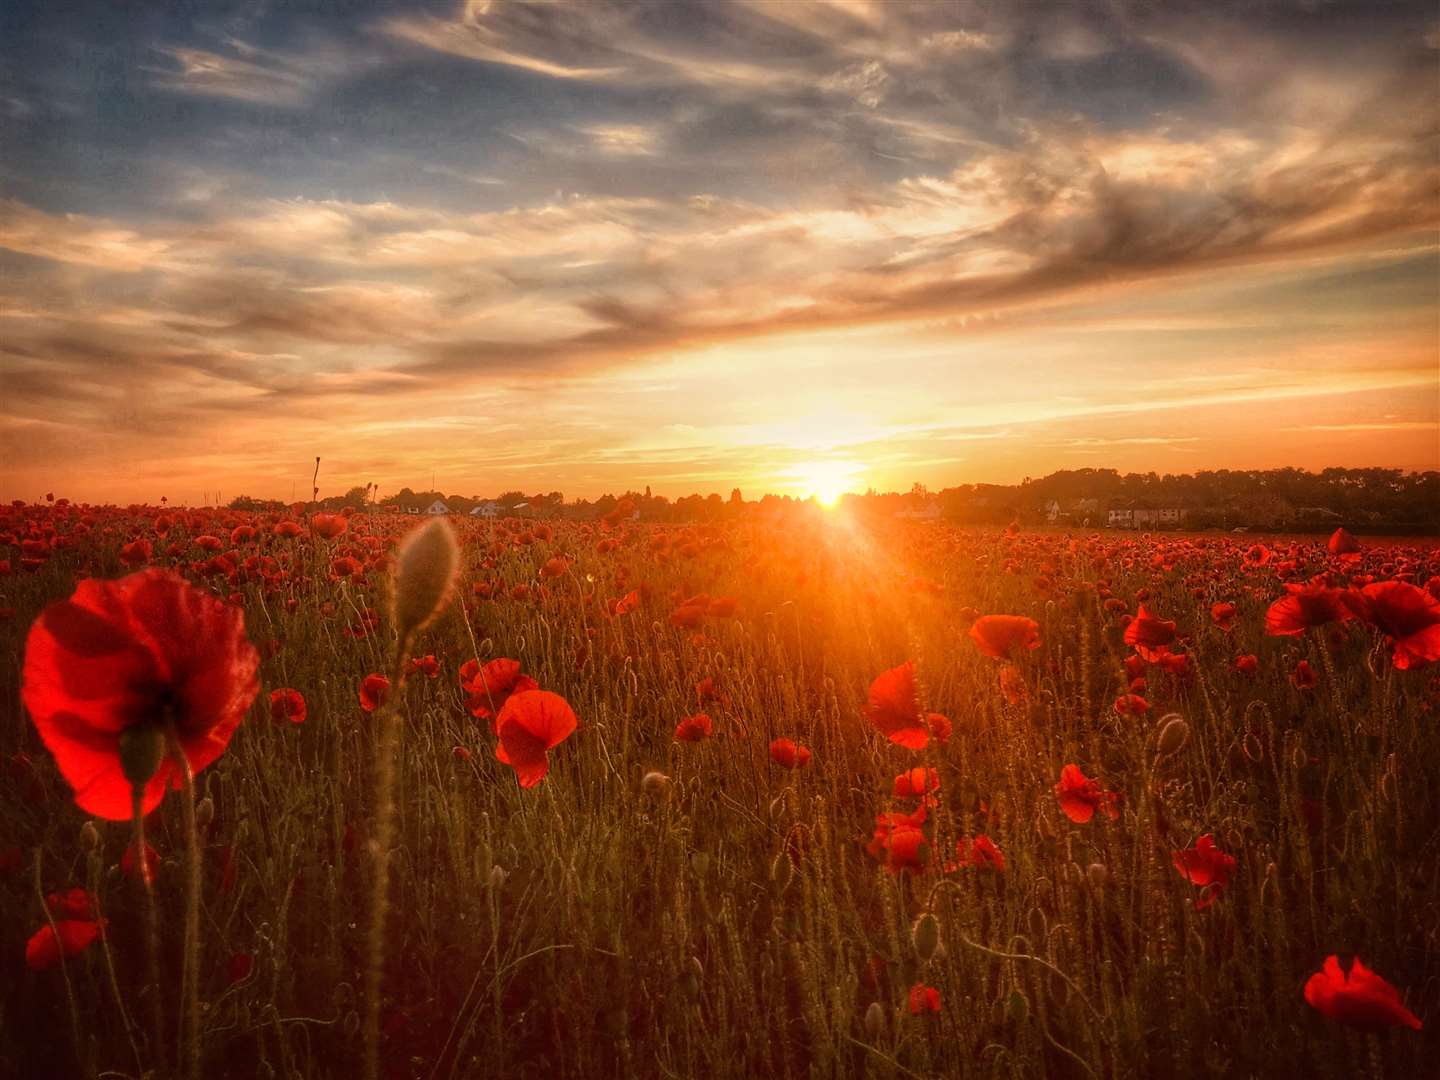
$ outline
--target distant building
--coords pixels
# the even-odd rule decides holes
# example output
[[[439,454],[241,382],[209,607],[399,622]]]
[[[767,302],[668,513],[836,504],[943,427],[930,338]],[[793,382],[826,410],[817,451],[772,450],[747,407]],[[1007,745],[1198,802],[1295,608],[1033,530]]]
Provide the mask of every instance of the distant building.
[[[1176,527],[1182,524],[1188,513],[1186,509],[1173,507],[1154,508],[1118,507],[1109,509],[1107,513],[1107,526],[1114,528],[1132,528],[1139,529],[1163,527]]]
[[[427,508],[426,513],[432,515],[445,515],[451,512],[447,504],[442,500],[437,499]]]
[[[494,501],[487,501],[473,508],[470,515],[488,519],[493,519],[498,517],[500,508],[498,503]]]
[[[938,520],[941,516],[941,507],[938,500],[932,497],[922,502],[905,506],[895,513],[896,517],[910,520],[933,521]]]

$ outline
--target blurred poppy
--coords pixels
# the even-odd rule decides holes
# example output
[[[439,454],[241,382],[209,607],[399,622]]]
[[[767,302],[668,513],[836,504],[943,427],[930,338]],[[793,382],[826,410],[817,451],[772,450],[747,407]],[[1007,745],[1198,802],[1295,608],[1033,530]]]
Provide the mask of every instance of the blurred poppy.
[[[674,737],[676,741],[698,742],[712,735],[712,720],[706,713],[698,713],[682,719],[675,729]]]
[[[1293,672],[1291,681],[1296,688],[1303,691],[1309,690],[1318,685],[1319,677],[1307,660],[1302,659],[1297,664]]]
[[[787,738],[777,738],[770,743],[769,752],[771,759],[777,764],[789,769],[797,769],[808,765],[812,757],[810,749]]]
[[[362,709],[367,712],[374,712],[383,705],[389,694],[391,684],[387,676],[371,673],[362,680],[359,691],[359,701]]]
[[[57,965],[62,958],[78,955],[95,942],[101,934],[101,923],[87,919],[57,919],[53,929],[49,923],[40,928],[27,942],[25,956],[27,966],[33,971],[42,971]]]
[[[1039,623],[1021,615],[987,615],[975,620],[968,633],[982,654],[998,659],[1007,659],[1017,650],[1034,650],[1041,644]]]
[[[1055,789],[1062,811],[1074,822],[1083,824],[1089,822],[1098,808],[1113,820],[1119,817],[1118,803],[1121,797],[1116,793],[1105,791],[1097,780],[1086,777],[1077,765],[1067,764]]]
[[[895,779],[893,789],[894,796],[904,798],[921,798],[940,788],[940,776],[935,768],[915,767],[902,772]]]
[[[269,700],[271,717],[277,721],[288,721],[294,724],[302,724],[307,717],[307,709],[305,699],[299,691],[292,688],[281,688],[271,692]]]
[[[1212,621],[1220,630],[1227,631],[1232,629],[1235,623],[1237,615],[1237,609],[1235,604],[1227,602],[1220,602],[1212,605],[1211,610]]]
[[[1406,1008],[1397,989],[1365,966],[1357,955],[1347,973],[1341,967],[1338,956],[1332,955],[1325,960],[1321,971],[1312,975],[1304,987],[1304,997],[1307,1003],[1331,1020],[1363,1030],[1375,1030],[1398,1026],[1421,1030],[1423,1026],[1419,1018]]]
[[[939,992],[936,988],[923,984],[915,984],[910,990],[908,996],[908,1009],[912,1015],[920,1015],[928,1013],[939,1013],[941,1009],[941,997]]]

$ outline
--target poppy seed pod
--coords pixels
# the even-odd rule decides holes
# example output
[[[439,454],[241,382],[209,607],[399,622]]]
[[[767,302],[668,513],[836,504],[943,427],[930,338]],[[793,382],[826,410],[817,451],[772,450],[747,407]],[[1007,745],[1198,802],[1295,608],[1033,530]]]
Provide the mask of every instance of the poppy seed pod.
[[[1102,863],[1096,862],[1089,865],[1087,869],[1087,876],[1093,888],[1102,888],[1108,883],[1110,876],[1108,868]]]
[[[394,617],[397,631],[402,641],[434,619],[448,602],[453,588],[459,561],[458,545],[452,528],[444,518],[438,518],[411,532],[401,544],[394,581]]]
[[[911,936],[912,944],[918,957],[923,964],[929,962],[935,954],[939,944],[940,927],[937,919],[932,912],[927,911],[922,913],[912,926]]]
[[[198,802],[196,808],[196,826],[200,829],[208,828],[214,818],[215,806],[213,799],[207,795]]]
[[[498,865],[493,865],[489,875],[489,887],[493,890],[498,890],[504,885],[508,875],[504,868]]]
[[[642,788],[645,793],[659,797],[667,794],[671,782],[669,776],[657,771],[646,772],[642,780]]]
[[[1177,714],[1170,714],[1162,719],[1157,740],[1157,750],[1163,756],[1168,756],[1178,752],[1188,743],[1189,727],[1185,720]]]
[[[98,830],[93,820],[86,820],[80,831],[80,841],[82,848],[86,851],[93,851],[100,845],[100,838]]]

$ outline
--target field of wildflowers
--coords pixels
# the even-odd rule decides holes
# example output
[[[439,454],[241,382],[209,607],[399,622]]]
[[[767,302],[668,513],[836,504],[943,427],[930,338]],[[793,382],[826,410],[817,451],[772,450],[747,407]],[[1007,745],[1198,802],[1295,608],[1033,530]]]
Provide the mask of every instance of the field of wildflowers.
[[[21,1077],[967,1077],[1428,1076],[1440,982],[1440,551],[1430,542],[971,530],[930,523],[856,522],[809,507],[729,526],[649,527],[620,510],[597,523],[415,519],[395,516],[76,506],[62,500],[0,509],[0,703],[1,1075]]]

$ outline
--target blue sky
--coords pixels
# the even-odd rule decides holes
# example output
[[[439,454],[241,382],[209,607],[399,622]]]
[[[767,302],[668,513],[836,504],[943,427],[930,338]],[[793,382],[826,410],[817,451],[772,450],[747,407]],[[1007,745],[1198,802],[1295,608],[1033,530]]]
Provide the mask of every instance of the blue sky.
[[[0,447],[5,498],[54,489],[78,498],[193,498],[202,490],[284,496],[319,453],[333,485],[426,483],[469,494],[518,487],[586,496],[648,483],[664,494],[742,488],[806,493],[818,476],[884,487],[1012,479],[1085,464],[1162,471],[1291,464],[1440,467],[1437,265],[1440,22],[1429,3],[1062,3],[489,3],[8,4],[0,13]]]

